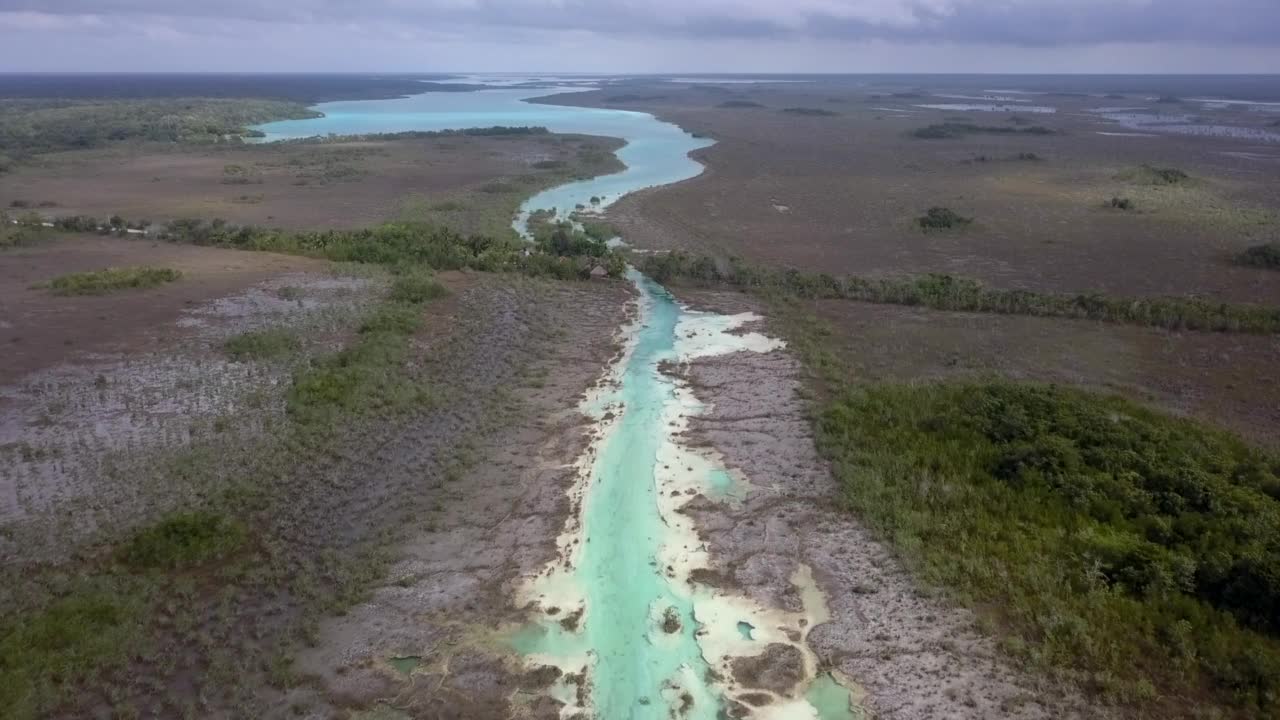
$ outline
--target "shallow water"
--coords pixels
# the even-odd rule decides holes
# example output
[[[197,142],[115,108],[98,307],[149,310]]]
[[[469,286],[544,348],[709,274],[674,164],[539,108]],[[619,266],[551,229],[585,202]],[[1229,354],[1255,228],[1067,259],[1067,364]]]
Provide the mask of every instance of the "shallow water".
[[[655,473],[659,451],[665,440],[663,414],[671,395],[670,381],[657,371],[660,361],[674,359],[675,328],[681,311],[662,288],[646,279],[636,278],[644,295],[643,319],[615,394],[602,398],[605,404],[621,408],[621,420],[613,427],[592,468],[592,482],[583,507],[582,548],[573,573],[561,579],[580,590],[587,611],[581,633],[567,632],[556,622],[519,639],[516,647],[527,653],[566,658],[592,654],[593,707],[599,718],[665,719],[669,716],[670,700],[687,693],[695,704],[689,720],[715,720],[719,704],[716,693],[705,680],[709,668],[696,641],[692,597],[674,587],[657,560],[669,534],[659,509]]]
[[[1246,140],[1268,143],[1280,143],[1280,133],[1255,127],[1247,127],[1209,122],[1198,116],[1182,113],[1140,112],[1130,108],[1097,108],[1090,111],[1098,114],[1104,119],[1132,130],[1160,133]]]
[[[541,618],[516,633],[511,643],[536,663],[557,665],[569,677],[586,671],[592,689],[589,706],[581,708],[600,720],[716,720],[729,699],[748,690],[732,681],[731,658],[756,655],[771,643],[794,644],[806,656],[805,679],[791,696],[779,695],[759,717],[770,720],[846,720],[854,717],[851,692],[835,683],[828,687],[803,639],[805,632],[826,620],[825,602],[805,568],[792,579],[804,601],[803,612],[781,611],[689,582],[692,570],[708,566],[708,554],[680,506],[698,494],[730,503],[734,480],[714,459],[683,447],[678,440],[688,418],[704,409],[691,392],[661,371],[662,364],[739,351],[767,352],[782,345],[757,333],[734,332],[756,316],[724,316],[685,309],[657,284],[633,272],[642,299],[627,351],[598,395],[588,400],[583,410],[601,420],[602,434],[580,465],[583,500],[580,526],[572,523],[558,541],[562,557],[527,585],[523,598],[542,609]],[[562,686],[558,697],[576,699],[576,688]],[[577,625],[564,626],[564,617],[580,617]]]

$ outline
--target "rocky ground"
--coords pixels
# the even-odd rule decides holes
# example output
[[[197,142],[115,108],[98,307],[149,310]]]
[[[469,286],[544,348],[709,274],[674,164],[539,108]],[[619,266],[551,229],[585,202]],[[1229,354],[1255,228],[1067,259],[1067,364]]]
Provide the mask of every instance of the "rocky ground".
[[[280,716],[288,716],[283,707],[299,708],[305,717],[468,718],[557,717],[558,702],[519,691],[544,688],[559,674],[551,669],[528,671],[512,654],[504,635],[519,625],[524,615],[514,604],[516,580],[534,573],[555,557],[555,541],[570,510],[567,491],[575,476],[573,462],[586,446],[591,425],[576,405],[618,351],[614,334],[623,321],[629,290],[622,284],[544,286],[539,302],[509,306],[494,319],[522,328],[523,340],[513,355],[529,362],[476,366],[454,377],[449,428],[414,427],[391,453],[404,476],[427,488],[438,487],[432,507],[415,517],[384,585],[346,615],[323,622],[316,646],[299,654],[297,669],[307,681],[277,704]],[[422,464],[458,438],[449,429],[466,427],[479,462],[440,483],[439,474]],[[477,326],[476,345],[497,354],[507,342],[483,337],[499,331]],[[484,410],[487,395],[496,405]]]
[[[518,618],[509,581],[554,556],[554,542],[568,510],[569,465],[585,442],[576,402],[616,351],[614,332],[624,322],[631,287],[623,282],[568,283],[475,273],[441,273],[450,295],[424,306],[423,326],[395,380],[425,393],[425,402],[403,408],[369,408],[344,418],[340,427],[314,427],[300,435],[284,411],[291,372],[350,343],[362,317],[384,295],[387,279],[380,271],[345,268],[336,276],[323,262],[246,278],[244,285],[195,284],[122,295],[58,299],[81,302],[68,308],[82,331],[78,337],[94,338],[93,351],[53,353],[3,389],[0,549],[4,553],[2,606],[38,615],[53,602],[86,584],[128,594],[128,607],[139,609],[125,637],[131,649],[128,661],[98,673],[55,717],[124,713],[156,717],[340,717],[407,693],[416,717],[504,717],[523,670],[505,661],[493,631]],[[250,547],[216,566],[189,572],[134,574],[112,562],[112,553],[135,529],[171,512],[200,507],[210,498],[251,490],[240,518],[252,533]],[[280,327],[302,337],[301,348],[282,359],[231,361],[221,344],[236,333]],[[150,323],[107,324],[100,336],[83,332],[93,313],[143,303],[147,292],[164,316]],[[399,657],[422,657],[420,671],[400,674],[389,661]],[[206,251],[232,263],[243,254],[163,246],[176,252]],[[174,300],[184,292],[209,292],[187,305]]]
[[[718,453],[729,470],[746,478],[752,488],[740,503],[699,500],[686,506],[709,546],[714,566],[698,580],[744,593],[764,605],[798,613],[805,601],[793,579],[801,566],[808,566],[827,603],[830,619],[807,632],[808,644],[824,664],[866,691],[860,702],[874,717],[910,720],[953,718],[1106,718],[1106,713],[1084,703],[1074,692],[1015,668],[976,626],[972,614],[917,586],[889,549],[849,514],[836,507],[836,486],[825,463],[817,456],[801,392],[801,368],[785,349],[766,353],[738,353],[696,360],[679,370],[707,411],[690,419],[687,443]],[[701,306],[731,312],[753,309],[751,300],[739,294],[685,293],[681,296]],[[798,664],[800,653],[785,654],[767,647],[756,663],[775,679],[788,674],[788,658]],[[768,690],[767,676],[757,684]]]

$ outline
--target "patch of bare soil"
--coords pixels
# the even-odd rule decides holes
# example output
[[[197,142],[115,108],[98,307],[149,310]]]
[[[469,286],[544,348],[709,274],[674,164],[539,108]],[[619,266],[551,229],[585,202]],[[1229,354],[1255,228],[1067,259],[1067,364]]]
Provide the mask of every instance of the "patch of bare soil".
[[[459,232],[491,231],[494,212],[499,226],[510,221],[512,197],[553,180],[566,171],[597,173],[601,164],[613,169],[615,141],[567,135],[519,136],[456,137],[315,144],[262,144],[236,148],[141,145],[45,155],[0,177],[0,203],[23,202],[45,215],[85,214],[103,218],[116,213],[130,221],[165,221],[179,218],[224,219],[231,223],[295,229],[357,228],[405,215],[444,220]]]
[[[290,273],[324,272],[328,262],[268,253],[257,253],[148,241],[92,236],[65,236],[31,247],[7,250],[0,254],[0,344],[4,349],[5,362],[0,365],[0,386],[12,383],[31,372],[90,354],[118,352],[148,354],[168,345],[180,331],[170,325],[190,310],[214,299],[235,294],[265,280]],[[182,271],[183,277],[177,282],[150,289],[124,291],[100,296],[58,297],[36,286],[63,274],[139,265],[164,267]]]
[[[305,708],[305,717],[329,717],[346,712],[379,711],[378,717],[482,720],[515,717],[558,718],[558,702],[516,691],[541,689],[555,680],[554,674],[526,673],[501,634],[523,620],[521,611],[513,605],[516,580],[536,572],[555,556],[555,540],[570,510],[566,490],[575,478],[573,463],[588,442],[589,420],[576,409],[579,401],[618,349],[614,334],[625,318],[629,287],[620,283],[538,284],[534,292],[510,293],[522,303],[505,311],[523,328],[520,345],[492,347],[506,357],[507,374],[496,376],[465,366],[455,367],[452,413],[477,416],[487,395],[497,404],[472,420],[465,436],[475,442],[475,465],[411,474],[421,491],[435,498],[427,511],[413,518],[385,584],[348,614],[323,622],[315,647],[301,651],[295,667],[308,681],[274,703]],[[447,459],[451,433],[416,433],[392,454],[398,466],[430,452]]]
[[[804,404],[799,398],[800,366],[785,350],[766,354],[740,353],[697,360],[682,369],[683,376],[708,409],[690,420],[689,445],[714,449],[732,471],[743,473],[752,488],[740,503],[706,501],[687,505],[711,551],[718,582],[738,590],[771,607],[798,608],[802,602],[791,579],[800,565],[808,565],[826,598],[831,619],[808,632],[809,643],[826,667],[837,670],[867,692],[862,702],[877,718],[911,720],[974,718],[1105,718],[1106,710],[1088,707],[1074,692],[1015,668],[975,626],[973,615],[922,592],[891,553],[850,515],[835,508],[836,488],[829,471],[815,451]],[[755,686],[768,687],[788,681],[765,655],[736,663],[733,670]]]

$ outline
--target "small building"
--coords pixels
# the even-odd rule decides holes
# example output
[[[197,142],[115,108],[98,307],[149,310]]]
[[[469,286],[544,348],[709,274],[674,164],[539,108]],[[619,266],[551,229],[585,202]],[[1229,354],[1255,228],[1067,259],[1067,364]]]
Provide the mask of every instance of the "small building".
[[[597,264],[590,270],[590,278],[594,280],[597,279],[605,279],[608,275],[607,270],[602,266]]]

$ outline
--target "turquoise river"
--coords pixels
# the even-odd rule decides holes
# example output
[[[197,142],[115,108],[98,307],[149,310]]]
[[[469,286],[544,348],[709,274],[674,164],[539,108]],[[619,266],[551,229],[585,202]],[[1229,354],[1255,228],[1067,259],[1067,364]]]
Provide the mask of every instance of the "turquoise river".
[[[783,612],[688,583],[689,572],[708,563],[691,524],[677,509],[693,492],[730,502],[749,485],[728,475],[712,458],[681,447],[676,438],[687,418],[702,408],[689,390],[659,370],[660,363],[741,350],[768,352],[781,343],[736,328],[754,319],[751,315],[724,316],[685,309],[660,286],[632,270],[639,297],[636,317],[623,334],[626,350],[582,408],[600,424],[594,443],[579,462],[580,479],[573,492],[581,504],[581,517],[572,518],[559,539],[561,559],[525,584],[520,600],[535,609],[536,620],[512,634],[511,644],[533,664],[554,664],[565,672],[551,693],[565,703],[565,718],[581,712],[600,720],[718,720],[743,688],[735,687],[728,664],[735,657],[758,655],[768,642],[792,643],[825,618],[825,606],[805,568],[794,580],[806,599],[804,612]],[[616,137],[627,143],[617,154],[627,168],[618,173],[554,187],[527,200],[514,224],[520,230],[530,209],[555,208],[563,217],[598,196],[606,206],[629,192],[695,177],[703,169],[688,153],[711,144],[646,113],[537,104],[527,100],[579,87],[550,90],[498,87],[475,92],[431,93],[391,100],[336,102],[315,106],[325,117],[259,125],[269,140],[314,136],[522,125],[547,127],[550,131]],[[847,720],[858,717],[847,690],[823,672],[801,639],[808,677],[792,696],[778,696],[750,716],[764,720]]]

